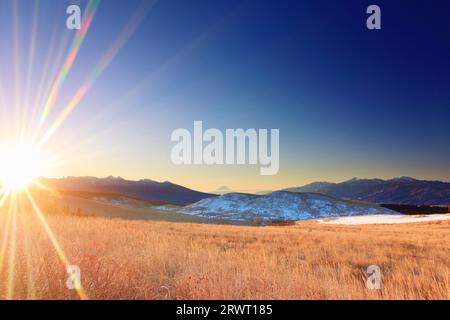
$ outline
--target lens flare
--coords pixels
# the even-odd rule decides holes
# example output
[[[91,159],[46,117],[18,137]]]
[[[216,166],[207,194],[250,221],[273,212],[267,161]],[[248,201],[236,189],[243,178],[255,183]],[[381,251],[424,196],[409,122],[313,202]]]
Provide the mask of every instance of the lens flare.
[[[8,144],[0,146],[0,183],[4,189],[13,192],[15,192],[28,186],[38,177],[46,174],[47,166],[43,152],[30,145],[24,144],[19,144],[15,145]]]
[[[28,291],[27,296],[31,298],[37,297],[34,286],[35,274],[33,270],[31,255],[32,242],[28,243],[28,232],[32,228],[42,227],[44,231],[66,271],[71,264],[69,258],[46,219],[46,215],[50,209],[45,201],[50,193],[57,194],[57,190],[52,190],[52,184],[46,185],[47,180],[37,178],[47,176],[55,169],[60,153],[48,153],[49,157],[43,152],[44,146],[66,120],[74,109],[79,105],[135,32],[157,0],[143,0],[128,22],[91,71],[66,105],[58,105],[65,84],[74,66],[82,46],[91,27],[101,0],[88,0],[84,12],[80,31],[65,32],[59,50],[50,55],[55,47],[57,31],[53,34],[49,48],[49,54],[42,68],[38,69],[36,54],[40,41],[37,40],[38,33],[39,4],[35,4],[28,51],[25,55],[21,52],[24,48],[19,38],[22,31],[18,13],[18,4],[14,1],[13,34],[15,58],[13,84],[14,103],[7,101],[4,96],[5,88],[0,84],[0,111],[6,123],[2,127],[2,139],[0,143],[0,222],[2,229],[0,236],[0,278],[4,280],[6,290],[4,296],[8,299],[13,299],[20,294],[20,287],[16,284],[20,268],[17,257],[23,254],[24,247],[27,260],[26,266]],[[81,285],[76,291],[80,299],[88,299],[88,295]],[[35,82],[34,73],[41,71],[40,81]],[[21,67],[22,57],[27,56],[29,61]],[[65,48],[69,39],[73,39],[70,48]],[[14,105],[13,113],[9,114],[10,109],[7,105]],[[37,225],[29,221],[36,216]],[[14,115],[16,121],[10,120]],[[51,147],[45,147],[48,152]]]
[[[88,5],[83,22],[84,20],[82,27],[76,35],[71,47],[69,53],[63,66],[58,75],[45,105],[43,113],[41,119],[41,123],[44,122],[54,105],[59,92],[65,81],[74,63],[82,45],[91,25],[100,2],[99,0],[91,0]]]

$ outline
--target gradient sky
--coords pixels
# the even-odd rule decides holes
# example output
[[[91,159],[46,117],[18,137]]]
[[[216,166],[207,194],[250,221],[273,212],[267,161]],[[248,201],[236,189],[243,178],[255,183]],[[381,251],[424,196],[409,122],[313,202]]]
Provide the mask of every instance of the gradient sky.
[[[87,82],[90,74],[127,24],[135,22],[147,6],[149,11],[112,60],[89,87],[89,91],[49,141],[45,151],[60,156],[58,166],[50,170],[49,176],[112,175],[133,179],[148,178],[160,181],[167,180],[204,191],[211,191],[223,185],[236,189],[253,191],[295,186],[318,180],[341,181],[354,177],[387,178],[404,175],[429,179],[450,180],[450,4],[446,1],[382,1],[294,0],[290,1],[226,0],[161,0],[150,6],[151,1],[121,1],[109,0],[101,2],[84,42],[63,86],[44,128],[48,128],[81,86]],[[84,10],[88,2],[59,0],[19,1],[0,0],[0,140],[13,139],[18,128],[26,128],[27,134],[36,128],[45,100],[66,57],[75,32],[65,29],[66,6],[79,3]],[[172,131],[177,128],[192,129],[194,120],[202,120],[206,128],[280,128],[280,170],[277,176],[259,176],[259,166],[174,166],[170,159]],[[376,3],[382,10],[382,30],[370,31],[365,27],[367,6]],[[37,27],[33,51],[33,24]]]

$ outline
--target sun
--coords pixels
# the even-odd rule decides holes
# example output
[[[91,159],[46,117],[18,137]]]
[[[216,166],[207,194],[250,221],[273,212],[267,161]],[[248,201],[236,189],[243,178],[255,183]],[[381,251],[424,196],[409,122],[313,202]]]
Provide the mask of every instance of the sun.
[[[42,151],[30,145],[22,143],[17,144],[8,144],[0,145],[0,184],[3,189],[12,192],[16,192],[26,188],[35,181],[37,177],[45,175],[47,169],[45,158]]]

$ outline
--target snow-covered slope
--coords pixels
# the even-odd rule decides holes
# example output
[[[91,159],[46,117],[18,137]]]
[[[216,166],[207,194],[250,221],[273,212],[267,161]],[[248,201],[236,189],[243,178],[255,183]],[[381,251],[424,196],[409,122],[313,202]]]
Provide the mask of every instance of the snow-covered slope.
[[[326,195],[311,193],[299,193],[283,191],[279,191],[266,195],[256,195],[233,193],[217,197],[207,198],[189,206],[185,207],[178,212],[182,213],[211,218],[244,221],[262,220],[271,221],[278,221],[301,220],[329,217],[361,215],[386,214],[396,214],[393,211],[374,205],[359,202],[340,200]]]

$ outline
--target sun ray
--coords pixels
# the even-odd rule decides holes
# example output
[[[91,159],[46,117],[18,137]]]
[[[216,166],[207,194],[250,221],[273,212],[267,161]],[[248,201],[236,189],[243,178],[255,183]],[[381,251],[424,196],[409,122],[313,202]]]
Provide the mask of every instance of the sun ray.
[[[19,21],[18,8],[18,2],[14,0],[12,5],[13,39],[13,51],[15,59],[14,68],[15,66],[15,73],[14,78],[15,84],[14,89],[15,87],[15,101],[16,121],[16,136],[19,136],[20,133],[17,130],[21,127],[19,126],[20,116],[22,108],[21,104],[20,87],[21,79],[20,72],[21,74],[20,41]]]
[[[12,216],[12,209],[14,201],[14,195],[11,195],[11,197],[9,197],[9,203],[5,224],[5,230],[3,236],[2,243],[0,251],[0,274],[2,273],[4,262],[7,247],[9,238],[11,220]]]
[[[48,51],[47,50],[46,58],[41,76],[39,81],[39,85],[34,96],[34,102],[31,107],[32,107],[31,115],[29,120],[38,123],[34,127],[35,132],[31,141],[35,141],[38,134],[39,126],[39,121],[36,120],[39,109],[45,102],[46,93],[49,94],[52,84],[48,79],[56,75],[58,71],[56,67],[51,67],[51,65],[57,66],[61,64],[67,44],[70,40],[69,33],[64,33],[61,40],[58,41],[60,47],[56,47],[57,31],[59,28],[55,27],[52,34]],[[56,51],[56,55],[52,53]]]
[[[17,203],[13,201],[12,206],[12,219],[11,228],[12,228],[10,237],[11,237],[9,249],[8,273],[7,300],[12,300],[14,296],[14,292],[15,286],[14,282],[15,272],[16,249],[17,229]]]
[[[36,299],[36,294],[35,289],[33,269],[31,254],[32,253],[29,236],[28,232],[29,228],[28,220],[24,216],[26,211],[20,211],[19,217],[20,219],[20,223],[22,230],[24,241],[24,251],[26,260],[27,274],[27,299]]]
[[[75,61],[83,43],[91,25],[97,9],[100,3],[100,0],[90,0],[87,7],[86,11],[84,15],[82,27],[77,33],[69,51],[69,53],[63,66],[59,72],[53,85],[51,91],[47,100],[45,104],[43,112],[41,117],[40,124],[43,124],[54,105],[59,92],[67,77]]]
[[[2,82],[0,77],[0,107],[1,115],[0,113],[1,118],[0,119],[4,119],[8,117],[6,115],[7,109],[7,103],[6,103],[4,91]],[[6,131],[6,132],[8,131],[7,124],[0,123],[2,124],[1,129]],[[2,72],[1,68],[0,70],[0,74]]]
[[[29,191],[26,188],[24,191],[28,198],[33,208],[33,209],[44,228],[57,254],[61,261],[64,265],[66,267],[70,265],[70,263],[54,234],[47,222],[46,218],[35,201],[33,197]],[[88,297],[83,287],[76,290],[81,300],[87,300]]]
[[[5,188],[2,188],[0,191],[1,198],[0,199],[0,209],[1,209],[8,198],[9,194],[10,196],[10,191]]]
[[[34,65],[36,46],[37,37],[39,4],[39,0],[36,0],[34,3],[32,23],[30,39],[30,43],[28,53],[28,61],[27,65],[28,65],[26,76],[25,92],[24,97],[25,98],[24,103],[24,112],[22,113],[21,128],[21,136],[25,136],[27,127],[26,122],[28,118],[28,114],[29,108],[28,108],[30,97],[30,91],[33,71]]]
[[[62,124],[70,114],[81,101],[89,91],[95,82],[107,68],[122,48],[133,34],[144,19],[147,14],[157,1],[156,0],[149,2],[143,1],[139,7],[131,18],[128,24],[123,28],[118,37],[102,57],[87,78],[83,85],[78,90],[54,122],[46,132],[38,145],[40,146],[44,145]]]
[[[58,196],[59,194],[57,190],[53,189],[50,187],[41,182],[36,179],[31,182],[31,185],[34,185],[41,189],[46,191],[54,195]]]

